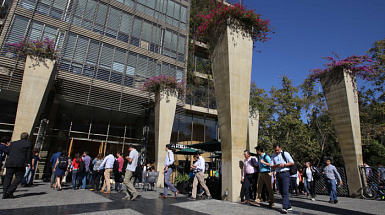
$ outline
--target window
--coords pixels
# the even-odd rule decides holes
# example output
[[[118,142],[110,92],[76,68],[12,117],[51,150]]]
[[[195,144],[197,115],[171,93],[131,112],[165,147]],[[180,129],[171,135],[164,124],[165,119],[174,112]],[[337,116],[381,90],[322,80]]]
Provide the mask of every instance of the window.
[[[129,75],[134,76],[135,74],[136,65],[137,59],[137,54],[133,53],[129,53],[128,58],[126,69],[126,74]]]
[[[124,73],[126,55],[126,51],[122,49],[116,48],[114,56],[113,67],[112,69],[115,71],[122,73]]]
[[[79,62],[83,63],[84,59],[85,59],[86,53],[88,47],[88,43],[89,39],[82,37],[78,36],[80,37],[78,38],[74,54],[73,60]]]
[[[88,64],[95,65],[98,60],[99,53],[100,49],[100,45],[99,42],[91,40],[91,42],[89,46],[88,54],[86,63]]]
[[[147,65],[147,57],[142,55],[139,55],[138,60],[136,75],[139,76],[146,77]]]
[[[109,45],[103,44],[103,46],[101,54],[99,66],[104,68],[109,69],[111,68],[112,60],[114,51],[114,47]]]

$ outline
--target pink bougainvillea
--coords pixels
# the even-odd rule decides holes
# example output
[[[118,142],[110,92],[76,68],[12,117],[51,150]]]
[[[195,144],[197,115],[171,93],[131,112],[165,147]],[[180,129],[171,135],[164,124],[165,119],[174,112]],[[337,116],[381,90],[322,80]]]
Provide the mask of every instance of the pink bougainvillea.
[[[228,21],[232,21],[236,25],[247,33],[249,33],[252,38],[254,43],[258,41],[265,42],[272,39],[268,37],[268,32],[273,31],[270,27],[270,19],[261,19],[261,14],[256,14],[253,9],[248,10],[244,5],[240,4],[229,5],[220,3],[216,10],[212,10],[208,15],[201,15],[203,21],[198,28],[197,34],[200,39],[205,41],[209,41],[210,37],[214,37],[213,32],[217,26],[223,24],[228,23]]]
[[[183,94],[187,93],[186,86],[185,82],[183,80],[179,80],[174,77],[172,77],[164,75],[159,75],[161,76],[156,76],[148,79],[143,85],[141,88],[142,91],[145,91],[155,93],[159,91],[166,91],[170,93],[176,93],[176,92],[180,95],[185,95]]]
[[[55,41],[50,39],[48,37],[43,40],[31,40],[25,39],[23,38],[20,42],[16,43],[7,43],[8,47],[8,51],[17,54],[20,59],[25,59],[29,55],[38,59],[39,60],[47,59],[54,60],[58,57],[57,51],[55,48]]]
[[[310,70],[310,74],[308,76],[307,81],[318,81],[323,75],[338,69],[344,69],[353,76],[357,76],[365,80],[370,80],[377,74],[373,66],[373,61],[366,55],[358,56],[360,55],[353,55],[341,60],[339,56],[334,51],[335,58],[331,56],[323,57],[325,59],[329,61],[329,62],[325,64],[325,69],[314,69]]]

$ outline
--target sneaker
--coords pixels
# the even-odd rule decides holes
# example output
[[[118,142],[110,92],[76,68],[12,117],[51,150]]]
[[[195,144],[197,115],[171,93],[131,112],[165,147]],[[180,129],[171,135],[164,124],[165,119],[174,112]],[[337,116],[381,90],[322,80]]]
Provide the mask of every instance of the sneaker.
[[[132,201],[138,197],[138,194],[136,192],[131,199],[131,201]]]
[[[83,188],[79,189],[82,190],[86,190]]]
[[[287,209],[282,209],[281,212],[283,214],[287,214]]]
[[[122,200],[126,200],[129,201],[130,199],[130,197],[125,197],[123,198],[122,199]]]
[[[288,211],[292,211],[292,207],[291,207],[286,210]]]
[[[315,201],[315,198],[310,199],[313,201]]]
[[[206,200],[208,200],[212,199],[212,196],[208,196],[207,195]]]
[[[334,204],[337,204],[338,202],[338,200],[334,200]]]
[[[90,191],[95,191],[95,189],[90,189]]]
[[[189,199],[187,200],[195,201],[196,199],[197,198],[190,197],[186,199]]]

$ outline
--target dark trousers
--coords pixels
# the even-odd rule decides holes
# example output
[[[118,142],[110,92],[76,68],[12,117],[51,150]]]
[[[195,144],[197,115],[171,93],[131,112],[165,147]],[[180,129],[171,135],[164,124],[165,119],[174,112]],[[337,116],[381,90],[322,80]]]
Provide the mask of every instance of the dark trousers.
[[[6,193],[14,193],[18,186],[21,182],[23,179],[26,169],[25,167],[7,167],[3,185],[3,197],[7,196],[6,195]],[[11,183],[12,179],[15,174],[15,180]]]
[[[297,178],[298,177],[290,177],[290,186],[291,194],[294,194],[294,190],[297,195],[298,193]]]
[[[289,190],[290,178],[290,174],[289,172],[285,172],[283,173],[277,173],[277,178],[279,189],[279,191],[283,199],[282,200],[282,204],[284,209],[292,208],[291,207],[291,205],[289,197]]]
[[[244,181],[244,188],[245,200],[248,201],[251,199],[250,196],[253,192],[252,188],[255,186],[256,182],[254,176],[254,174],[245,174]]]
[[[307,181],[307,187],[313,199],[314,197],[315,199],[315,181],[310,181],[312,182]]]
[[[101,177],[104,175],[104,171],[102,170],[98,170],[100,171],[93,171],[92,174],[92,185],[91,189],[95,189],[95,190],[99,191],[101,187],[100,186]]]

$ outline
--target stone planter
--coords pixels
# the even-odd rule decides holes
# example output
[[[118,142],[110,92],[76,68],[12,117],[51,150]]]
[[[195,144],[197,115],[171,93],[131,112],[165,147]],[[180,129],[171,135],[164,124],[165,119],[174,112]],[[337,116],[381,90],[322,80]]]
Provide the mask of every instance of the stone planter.
[[[188,189],[189,183],[188,181],[184,181],[182,182],[177,183],[177,187],[176,187],[178,191],[182,194],[188,194],[187,187]]]
[[[159,171],[158,183],[157,187],[163,187],[164,183],[164,174],[161,174],[164,168],[164,163],[166,156],[165,146],[170,143],[171,136],[175,113],[178,94],[169,94],[166,92],[157,92],[155,95],[155,151],[156,171]]]
[[[57,69],[56,62],[51,60],[46,59],[44,62],[40,62],[28,56],[26,60],[25,65],[20,93],[19,98],[15,123],[12,137],[12,141],[19,140],[21,132],[28,132],[30,135],[33,129],[33,128],[37,126],[40,118],[40,115],[44,109],[47,101],[48,95],[54,80],[56,73]]]
[[[240,201],[241,182],[240,184],[241,170],[239,164],[243,159],[243,152],[246,148],[248,119],[249,113],[249,100],[251,75],[253,44],[251,37],[245,35],[243,31],[226,26],[216,35],[214,42],[210,41],[210,48],[217,106],[218,114],[219,127],[222,151],[222,179],[222,195],[226,190],[229,194],[223,198],[232,202],[236,202]]]
[[[324,92],[331,117],[339,143],[344,160],[347,175],[347,179],[349,191],[349,195],[352,195],[360,189],[362,185],[358,166],[363,164],[360,124],[357,90],[355,78],[353,78],[346,72],[341,69],[325,75],[321,78],[321,84]]]

